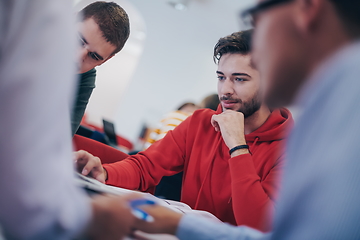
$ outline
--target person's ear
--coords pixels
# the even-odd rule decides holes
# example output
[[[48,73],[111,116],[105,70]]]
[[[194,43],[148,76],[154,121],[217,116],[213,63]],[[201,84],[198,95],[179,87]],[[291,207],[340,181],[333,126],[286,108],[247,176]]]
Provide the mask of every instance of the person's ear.
[[[304,33],[310,33],[314,31],[317,29],[322,16],[322,14],[324,14],[325,5],[325,1],[329,1],[327,0],[297,0],[296,3],[297,4],[296,8],[297,14],[295,14],[296,18],[295,19],[295,23],[298,28],[298,29]]]

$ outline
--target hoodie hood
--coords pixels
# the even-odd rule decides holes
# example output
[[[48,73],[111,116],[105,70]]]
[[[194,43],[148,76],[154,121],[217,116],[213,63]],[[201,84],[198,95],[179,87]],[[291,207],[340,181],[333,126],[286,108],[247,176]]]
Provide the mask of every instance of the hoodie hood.
[[[253,132],[249,134],[245,135],[246,141],[249,142],[257,141],[259,142],[268,141],[272,141],[281,140],[287,137],[294,123],[291,113],[288,109],[284,108],[280,108],[272,111],[272,112],[264,124],[257,129]]]

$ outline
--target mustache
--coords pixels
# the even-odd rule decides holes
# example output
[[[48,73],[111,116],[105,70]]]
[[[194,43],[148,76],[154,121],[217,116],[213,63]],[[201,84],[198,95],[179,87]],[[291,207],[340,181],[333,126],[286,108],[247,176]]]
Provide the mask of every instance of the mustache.
[[[230,96],[221,96],[220,99],[220,101],[232,101],[242,103],[242,100],[241,99],[237,99],[233,98]]]

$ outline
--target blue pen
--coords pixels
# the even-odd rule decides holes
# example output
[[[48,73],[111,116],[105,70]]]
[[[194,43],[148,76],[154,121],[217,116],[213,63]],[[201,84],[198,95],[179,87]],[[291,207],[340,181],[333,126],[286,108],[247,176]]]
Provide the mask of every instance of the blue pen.
[[[136,199],[131,201],[130,202],[130,207],[132,208],[132,212],[136,217],[140,219],[148,222],[152,222],[154,221],[153,217],[143,210],[138,208],[138,206],[143,205],[152,205],[157,204],[153,201],[148,199]]]

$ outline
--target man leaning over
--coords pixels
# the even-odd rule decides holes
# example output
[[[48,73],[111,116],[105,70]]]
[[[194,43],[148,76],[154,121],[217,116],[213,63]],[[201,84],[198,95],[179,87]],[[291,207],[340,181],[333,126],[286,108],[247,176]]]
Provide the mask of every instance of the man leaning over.
[[[79,76],[77,94],[71,116],[72,130],[72,134],[75,134],[80,124],[90,97],[95,86],[96,71],[95,67],[101,65],[110,59],[123,48],[130,34],[130,29],[128,16],[124,9],[114,2],[106,2],[98,1],[87,6],[78,13],[78,22],[77,24],[79,41],[81,45],[79,51]]]

